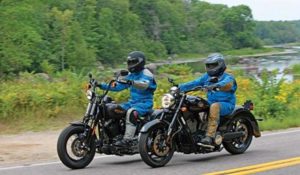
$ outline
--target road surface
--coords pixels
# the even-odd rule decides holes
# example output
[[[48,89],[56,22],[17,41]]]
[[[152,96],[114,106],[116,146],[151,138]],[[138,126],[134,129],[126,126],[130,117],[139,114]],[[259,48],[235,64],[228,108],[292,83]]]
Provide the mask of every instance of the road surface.
[[[0,168],[0,175],[70,175],[90,175],[94,174],[101,175],[156,175],[160,174],[167,175],[195,175],[206,174],[210,175],[217,174],[248,174],[255,173],[259,174],[286,175],[300,175],[300,128],[281,131],[263,133],[262,137],[257,139],[253,139],[253,142],[249,149],[243,154],[239,155],[231,155],[224,150],[218,153],[213,153],[204,155],[200,154],[196,155],[192,154],[188,155],[180,154],[181,153],[175,154],[171,161],[164,167],[160,168],[151,168],[142,161],[139,155],[118,157],[119,156],[97,156],[87,168],[79,170],[71,170],[66,167],[60,162],[55,162],[9,167],[4,167]]]

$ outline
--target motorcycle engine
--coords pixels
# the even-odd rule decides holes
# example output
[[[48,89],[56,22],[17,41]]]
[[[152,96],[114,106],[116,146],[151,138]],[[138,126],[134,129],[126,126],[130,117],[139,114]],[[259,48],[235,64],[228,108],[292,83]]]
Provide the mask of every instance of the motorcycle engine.
[[[118,121],[116,120],[111,119],[106,122],[105,123],[104,127],[109,138],[113,138],[119,135],[123,135],[125,131],[125,124],[123,120]]]

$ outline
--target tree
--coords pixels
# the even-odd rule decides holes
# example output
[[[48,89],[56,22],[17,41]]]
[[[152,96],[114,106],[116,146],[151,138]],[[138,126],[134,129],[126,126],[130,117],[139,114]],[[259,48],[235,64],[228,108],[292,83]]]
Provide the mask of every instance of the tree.
[[[38,60],[33,56],[38,54],[40,50],[36,49],[33,49],[42,43],[42,39],[39,32],[41,31],[40,24],[40,18],[35,18],[36,12],[41,12],[36,9],[42,9],[42,4],[38,1],[32,1],[30,4],[26,1],[18,2],[20,1],[1,1],[0,10],[0,19],[1,23],[0,28],[0,56],[1,60],[0,65],[0,77],[6,74],[15,73],[29,69],[30,69],[32,63]]]

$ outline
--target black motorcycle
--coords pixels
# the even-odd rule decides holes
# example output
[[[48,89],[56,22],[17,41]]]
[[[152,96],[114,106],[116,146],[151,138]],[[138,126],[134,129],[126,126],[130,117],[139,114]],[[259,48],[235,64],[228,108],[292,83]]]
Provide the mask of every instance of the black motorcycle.
[[[137,136],[144,123],[150,118],[150,113],[143,117],[143,120],[138,121],[136,132],[136,136],[131,143],[129,147],[118,147],[113,144],[124,136],[125,128],[125,118],[126,112],[117,114],[114,110],[118,110],[118,105],[108,96],[107,96],[109,89],[105,90],[101,96],[96,93],[97,86],[97,82],[90,73],[88,78],[90,78],[88,87],[86,94],[89,101],[86,112],[82,120],[78,122],[73,122],[66,128],[62,131],[58,139],[57,146],[57,152],[59,157],[63,164],[72,169],[78,169],[86,167],[93,159],[96,152],[111,155],[132,155],[138,153],[138,141]],[[108,84],[110,88],[114,82],[123,83],[128,83],[120,78],[128,75],[128,71],[121,71],[117,74],[115,79],[110,81]]]
[[[167,164],[172,157],[175,151],[185,153],[183,154],[197,153],[195,154],[201,153],[220,152],[224,147],[230,154],[239,154],[243,153],[247,150],[251,143],[253,136],[257,137],[261,136],[257,122],[254,116],[250,111],[253,107],[253,103],[250,101],[245,102],[244,106],[236,106],[233,112],[229,115],[222,118],[219,125],[213,145],[204,145],[200,143],[200,140],[205,137],[207,127],[209,111],[209,105],[207,101],[200,97],[187,95],[188,92],[202,90],[206,90],[205,87],[198,87],[190,91],[185,92],[181,92],[172,79],[168,81],[173,84],[169,92],[162,97],[162,109],[155,113],[159,116],[145,125],[144,125],[140,132],[139,149],[141,157],[145,163],[152,167],[161,167]],[[220,89],[213,89],[216,91]]]

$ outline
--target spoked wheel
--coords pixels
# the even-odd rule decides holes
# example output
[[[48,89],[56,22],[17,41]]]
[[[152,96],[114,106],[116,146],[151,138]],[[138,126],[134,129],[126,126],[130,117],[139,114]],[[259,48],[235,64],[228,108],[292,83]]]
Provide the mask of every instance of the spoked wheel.
[[[88,140],[84,137],[83,132],[84,134],[84,127],[82,126],[70,126],[63,130],[59,137],[57,145],[57,152],[59,157],[63,164],[72,169],[78,169],[86,167],[93,159],[95,154],[96,148],[95,140],[95,136],[92,138]]]
[[[160,125],[154,125],[149,131],[145,133],[141,133],[139,143],[139,150],[143,161],[150,166],[154,168],[157,167],[161,167],[165,165],[169,162],[172,157],[174,153],[174,147],[173,145],[168,143],[167,141],[166,134],[166,128]]]
[[[247,150],[250,145],[252,141],[253,134],[252,127],[248,120],[241,116],[237,116],[229,125],[228,130],[228,132],[244,132],[245,135],[241,137],[234,139],[231,141],[227,142],[223,142],[223,145],[224,147],[229,153],[234,154],[239,154],[243,153]]]

